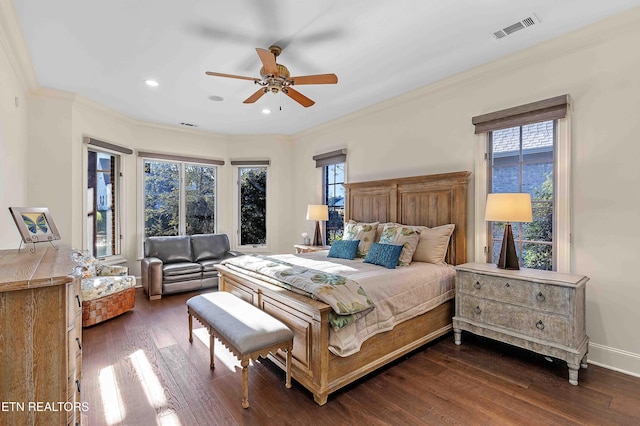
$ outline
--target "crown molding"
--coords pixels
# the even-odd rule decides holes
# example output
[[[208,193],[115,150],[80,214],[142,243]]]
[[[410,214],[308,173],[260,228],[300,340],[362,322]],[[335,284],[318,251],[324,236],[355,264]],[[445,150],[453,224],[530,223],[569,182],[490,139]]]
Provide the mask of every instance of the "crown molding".
[[[32,91],[38,89],[39,85],[24,37],[20,26],[15,8],[12,0],[0,0],[0,10],[3,10],[0,14],[0,43],[4,48],[6,52],[11,66],[14,72],[26,91]]]

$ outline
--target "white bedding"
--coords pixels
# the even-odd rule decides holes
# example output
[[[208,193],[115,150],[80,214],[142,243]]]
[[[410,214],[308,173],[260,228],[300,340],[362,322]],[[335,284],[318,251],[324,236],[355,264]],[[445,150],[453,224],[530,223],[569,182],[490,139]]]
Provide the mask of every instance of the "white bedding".
[[[357,352],[365,340],[378,333],[392,329],[396,324],[426,312],[454,297],[455,271],[454,266],[417,262],[413,262],[408,266],[399,267],[395,269],[387,269],[381,266],[365,263],[361,259],[347,260],[327,257],[328,251],[291,255],[273,255],[269,256],[297,265],[345,276],[359,283],[376,306],[370,313],[338,331],[330,329],[329,350],[338,356],[345,357]]]

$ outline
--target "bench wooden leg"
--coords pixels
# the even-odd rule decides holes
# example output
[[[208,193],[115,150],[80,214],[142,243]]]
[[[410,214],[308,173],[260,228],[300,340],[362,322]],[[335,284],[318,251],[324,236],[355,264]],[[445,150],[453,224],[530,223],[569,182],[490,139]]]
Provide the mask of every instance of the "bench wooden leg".
[[[211,332],[210,334],[210,368],[213,369],[214,367],[214,349],[215,345],[214,336]]]
[[[189,312],[188,316],[189,330],[189,342],[192,343],[193,341],[192,333],[193,325],[193,317]]]
[[[291,374],[292,352],[292,345],[291,345],[287,348],[286,353],[286,384],[285,382],[286,388],[291,388]]]
[[[248,370],[249,360],[242,360],[241,364],[242,368],[242,408],[249,408],[248,391]]]

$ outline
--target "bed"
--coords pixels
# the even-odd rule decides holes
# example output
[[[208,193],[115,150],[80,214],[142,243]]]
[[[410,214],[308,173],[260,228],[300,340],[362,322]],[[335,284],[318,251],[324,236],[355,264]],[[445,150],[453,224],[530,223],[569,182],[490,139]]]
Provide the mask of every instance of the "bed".
[[[452,330],[454,303],[452,295],[428,311],[394,325],[391,330],[376,333],[357,346],[360,350],[343,357],[331,351],[330,324],[329,318],[332,310],[330,305],[275,285],[254,275],[221,264],[217,268],[220,275],[219,290],[232,293],[284,322],[294,333],[292,377],[312,393],[316,402],[321,405],[326,403],[329,394]],[[455,224],[455,229],[450,239],[446,257],[446,264],[455,265],[466,262],[466,193],[470,172],[459,172],[345,184],[345,221],[396,223],[427,226],[431,228],[446,224]],[[270,354],[270,359],[281,368],[285,369],[285,354]],[[321,256],[317,254],[305,257]]]

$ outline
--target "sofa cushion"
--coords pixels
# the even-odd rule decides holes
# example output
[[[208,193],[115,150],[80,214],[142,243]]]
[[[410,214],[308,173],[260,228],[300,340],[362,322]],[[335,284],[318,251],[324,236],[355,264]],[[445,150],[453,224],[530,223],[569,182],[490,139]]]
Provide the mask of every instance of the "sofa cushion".
[[[163,275],[164,277],[184,275],[185,274],[198,273],[202,272],[202,266],[197,263],[186,262],[177,263],[167,264],[163,266]]]
[[[163,277],[163,285],[169,283],[176,283],[184,281],[200,281],[202,278],[202,273],[194,273],[178,275],[168,276]]]
[[[216,271],[215,266],[221,263],[222,259],[210,259],[212,260],[207,260],[199,262],[200,265],[202,265],[202,270],[205,272],[209,272]]]
[[[162,260],[165,264],[181,262],[191,262],[192,260],[191,241],[189,236],[168,236],[164,237],[147,237],[145,244],[145,257],[156,257]]]
[[[200,234],[191,236],[191,242],[193,257],[193,261],[198,262],[206,260],[222,258],[230,249],[230,246],[228,238],[226,234]]]

